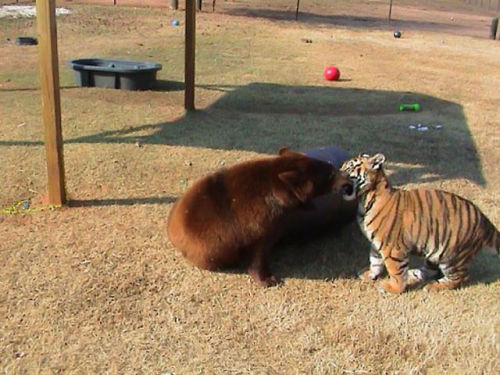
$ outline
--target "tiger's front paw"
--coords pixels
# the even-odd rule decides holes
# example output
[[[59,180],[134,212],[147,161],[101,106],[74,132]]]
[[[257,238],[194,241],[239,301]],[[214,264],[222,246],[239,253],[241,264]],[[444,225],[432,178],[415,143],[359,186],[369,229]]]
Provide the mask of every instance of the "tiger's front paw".
[[[368,268],[363,269],[358,272],[358,276],[361,280],[371,282],[377,280],[380,275],[375,273],[368,267]]]
[[[405,290],[405,286],[403,285],[396,284],[390,281],[382,281],[377,287],[377,288],[381,294],[391,293],[392,294],[400,294],[404,292]]]

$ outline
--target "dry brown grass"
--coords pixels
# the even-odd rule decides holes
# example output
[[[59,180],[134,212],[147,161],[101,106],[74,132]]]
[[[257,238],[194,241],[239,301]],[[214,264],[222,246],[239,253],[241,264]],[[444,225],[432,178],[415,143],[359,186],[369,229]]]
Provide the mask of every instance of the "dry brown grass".
[[[396,41],[383,23],[372,29],[338,27],[324,22],[296,23],[217,14],[198,15],[198,75],[197,104],[201,111],[185,116],[182,90],[139,92],[73,88],[71,73],[62,63],[67,59],[92,55],[153,60],[163,63],[160,80],[182,81],[182,29],[168,26],[171,18],[183,15],[162,9],[147,9],[73,6],[74,15],[59,19],[62,101],[68,191],[75,207],[22,215],[0,215],[0,368],[4,373],[287,374],[445,374],[499,374],[499,259],[482,254],[472,263],[472,284],[460,290],[434,294],[413,291],[400,296],[384,296],[354,277],[355,270],[367,264],[367,245],[354,225],[307,242],[291,241],[280,246],[272,267],[285,280],[284,286],[261,290],[243,272],[213,273],[196,270],[169,246],[164,223],[172,203],[196,179],[217,167],[275,152],[283,143],[300,149],[333,143],[350,151],[383,151],[389,158],[395,184],[406,186],[421,184],[453,191],[473,200],[497,226],[500,222],[498,165],[500,57],[498,42],[469,37],[412,30]],[[0,141],[1,207],[29,197],[36,208],[46,188],[36,49],[15,47],[5,39],[35,33],[33,20],[0,21]],[[328,62],[338,65],[345,80],[331,84],[323,82],[321,72]],[[398,102],[405,99],[421,101],[424,110],[417,114],[395,112]],[[411,132],[409,123],[444,124],[441,131]],[[301,43],[303,36],[313,40],[312,44]]]

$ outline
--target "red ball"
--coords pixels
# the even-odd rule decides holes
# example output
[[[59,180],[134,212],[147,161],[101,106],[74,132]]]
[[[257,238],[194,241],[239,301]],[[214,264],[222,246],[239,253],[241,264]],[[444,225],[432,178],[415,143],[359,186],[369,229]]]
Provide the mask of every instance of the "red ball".
[[[325,79],[330,81],[334,80],[338,80],[340,76],[340,72],[339,69],[334,66],[327,66],[324,71],[324,75]]]

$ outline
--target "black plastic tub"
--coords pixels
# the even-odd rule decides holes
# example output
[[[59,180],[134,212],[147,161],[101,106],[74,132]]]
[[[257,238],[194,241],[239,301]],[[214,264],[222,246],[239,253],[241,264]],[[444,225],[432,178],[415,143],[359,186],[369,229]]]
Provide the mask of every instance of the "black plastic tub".
[[[33,37],[17,37],[15,40],[15,44],[20,46],[29,45],[37,45],[38,43],[37,39]]]
[[[75,79],[78,85],[84,87],[97,87],[130,90],[144,90],[152,88],[156,80],[156,72],[162,68],[161,64],[150,62],[143,62],[122,60],[94,58],[88,58],[68,61],[68,65],[72,67]]]

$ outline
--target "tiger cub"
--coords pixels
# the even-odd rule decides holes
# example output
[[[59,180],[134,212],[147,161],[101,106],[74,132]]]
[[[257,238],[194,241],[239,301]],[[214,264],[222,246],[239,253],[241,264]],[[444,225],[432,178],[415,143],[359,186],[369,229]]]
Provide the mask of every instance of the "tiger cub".
[[[359,275],[364,280],[376,280],[382,273],[385,265],[390,279],[381,283],[382,291],[401,293],[406,290],[407,285],[426,282],[442,274],[440,278],[427,284],[424,289],[428,290],[455,289],[468,280],[467,263],[481,249],[499,253],[500,237],[498,230],[478,208],[471,202],[454,194],[437,190],[401,190],[392,187],[382,168],[386,157],[380,153],[371,157],[364,154],[346,161],[340,169],[353,181],[355,193],[359,201],[357,218],[360,228],[372,245],[369,268]],[[410,252],[425,256],[425,262],[421,268],[408,270]]]

